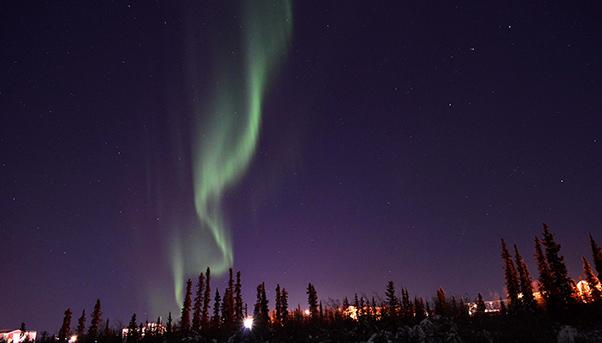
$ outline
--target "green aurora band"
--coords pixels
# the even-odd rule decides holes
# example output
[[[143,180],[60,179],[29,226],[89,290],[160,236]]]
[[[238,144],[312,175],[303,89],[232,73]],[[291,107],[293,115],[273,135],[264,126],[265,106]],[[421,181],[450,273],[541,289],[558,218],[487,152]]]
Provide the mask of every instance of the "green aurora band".
[[[223,195],[246,173],[255,152],[261,125],[263,101],[268,81],[287,52],[288,44],[292,29],[292,10],[290,1],[278,0],[242,1],[243,9],[241,37],[236,37],[242,49],[241,59],[227,57],[226,44],[218,44],[217,69],[215,77],[215,95],[207,101],[209,107],[197,111],[198,125],[193,133],[193,179],[195,208],[201,228],[184,238],[179,236],[172,240],[171,257],[176,302],[181,305],[184,276],[200,273],[207,266],[211,267],[213,276],[223,274],[233,263],[233,251],[230,231],[226,224],[221,205]],[[218,252],[212,254],[206,250]]]

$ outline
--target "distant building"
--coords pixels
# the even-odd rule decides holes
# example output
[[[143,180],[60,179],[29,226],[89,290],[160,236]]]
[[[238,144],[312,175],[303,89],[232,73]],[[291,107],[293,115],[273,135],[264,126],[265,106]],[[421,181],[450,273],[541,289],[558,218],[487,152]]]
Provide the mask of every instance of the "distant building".
[[[0,330],[0,342],[13,343],[20,343],[28,341],[29,342],[34,342],[36,338],[36,331],[23,331],[18,329],[16,330]]]
[[[484,301],[485,307],[485,313],[497,313],[501,311],[501,304],[500,300],[494,300],[490,301]],[[475,302],[469,302],[467,305],[469,313],[471,316],[475,314],[477,310],[477,303]]]

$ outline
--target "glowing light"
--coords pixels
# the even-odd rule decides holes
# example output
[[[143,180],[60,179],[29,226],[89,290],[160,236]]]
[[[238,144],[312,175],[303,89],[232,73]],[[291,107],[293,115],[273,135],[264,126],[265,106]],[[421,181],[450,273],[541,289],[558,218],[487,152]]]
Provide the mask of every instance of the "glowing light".
[[[307,316],[311,315],[310,314],[310,310],[309,309],[305,309],[304,311],[304,315]]]
[[[589,284],[586,280],[581,280],[575,284],[575,290],[576,294],[581,302],[585,302],[586,303],[591,302],[593,301],[592,296],[592,290]],[[595,287],[600,291],[602,291],[602,284],[598,283]]]
[[[141,337],[145,336],[147,332],[158,334],[164,334],[166,331],[166,326],[161,323],[149,322],[148,322],[139,328],[135,330]],[[122,331],[122,337],[127,337],[130,333],[130,329],[128,328],[123,328]]]
[[[243,320],[243,325],[245,329],[251,330],[253,326],[253,317],[248,317]]]
[[[14,330],[10,331],[0,331],[0,342],[14,343],[33,342],[36,340],[36,331],[28,331]]]
[[[255,152],[259,136],[264,98],[269,81],[286,52],[292,26],[291,2],[287,1],[243,1],[242,21],[243,35],[240,42],[236,39],[222,41],[211,49],[214,54],[215,66],[210,70],[214,83],[214,94],[202,102],[202,108],[196,105],[195,114],[196,125],[193,132],[192,153],[194,204],[200,228],[189,233],[175,232],[171,244],[171,258],[176,300],[181,306],[182,300],[182,281],[186,275],[196,274],[208,265],[215,276],[223,274],[233,263],[233,252],[231,236],[222,207],[222,200],[226,192],[233,187],[247,171]],[[242,54],[232,54],[232,49],[241,50]],[[200,66],[192,65],[190,70],[198,70]],[[229,37],[235,37],[239,32],[231,32]]]
[[[69,343],[73,343],[77,341],[77,335],[72,335],[69,339],[68,341]]]
[[[357,320],[358,318],[358,311],[356,307],[352,305],[351,305],[344,309],[344,314],[349,317],[353,319],[353,320]]]

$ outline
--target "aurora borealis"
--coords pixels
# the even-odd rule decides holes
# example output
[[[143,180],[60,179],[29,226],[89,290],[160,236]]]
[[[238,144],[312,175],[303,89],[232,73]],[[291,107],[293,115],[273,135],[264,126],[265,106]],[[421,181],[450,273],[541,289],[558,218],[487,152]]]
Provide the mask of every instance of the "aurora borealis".
[[[233,265],[233,250],[230,231],[225,220],[221,205],[224,193],[238,181],[247,169],[254,155],[260,131],[262,105],[268,83],[272,74],[285,54],[292,26],[291,4],[287,1],[272,2],[268,1],[260,1],[252,3],[244,3],[242,11],[242,23],[244,32],[241,42],[243,53],[237,58],[228,57],[229,51],[222,51],[226,45],[213,46],[213,57],[219,60],[214,82],[215,87],[208,102],[207,108],[199,109],[201,118],[197,124],[193,142],[194,194],[196,211],[200,224],[210,233],[210,237],[203,236],[201,229],[185,239],[178,237],[173,241],[172,252],[174,279],[174,289],[178,303],[181,304],[181,294],[185,275],[195,275],[204,270],[204,266],[210,266],[215,275],[220,275]],[[211,244],[217,246],[218,256],[199,256],[196,251],[206,251]]]
[[[141,321],[178,313],[184,282],[211,266],[214,288],[224,289],[224,271],[231,266],[242,272],[243,296],[251,311],[257,285],[264,281],[272,307],[275,284],[288,289],[290,308],[307,303],[307,282],[314,284],[322,301],[362,295],[380,297],[388,279],[416,296],[431,297],[439,286],[458,296],[480,294],[494,299],[503,291],[498,239],[515,242],[535,275],[530,243],[545,221],[559,240],[571,278],[578,280],[589,231],[601,241],[602,203],[602,96],[602,49],[597,5],[580,3],[397,2],[253,0],[249,1],[55,2],[1,2],[0,71],[0,238],[1,303],[0,328],[15,328],[24,320],[30,329],[56,331],[66,306],[89,313],[98,297],[103,303],[103,317],[126,324],[133,311]]]

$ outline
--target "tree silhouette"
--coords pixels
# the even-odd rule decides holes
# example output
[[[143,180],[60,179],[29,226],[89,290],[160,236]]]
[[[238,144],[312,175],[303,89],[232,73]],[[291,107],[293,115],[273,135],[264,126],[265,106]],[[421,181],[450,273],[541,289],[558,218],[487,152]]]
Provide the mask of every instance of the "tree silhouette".
[[[451,296],[451,297],[448,304],[448,315],[451,317],[458,317],[459,315],[459,307],[455,296]]]
[[[531,279],[529,271],[525,261],[519,252],[518,248],[516,244],[514,244],[515,256],[516,264],[518,272],[519,277],[520,291],[522,295],[521,302],[523,309],[529,311],[534,311],[536,305],[531,284]]]
[[[259,305],[259,318],[260,322],[264,325],[268,325],[270,321],[269,314],[268,300],[266,294],[265,283],[262,282],[258,287]]]
[[[385,293],[387,308],[386,306],[386,311],[387,315],[391,318],[393,318],[397,317],[399,302],[398,298],[396,294],[395,286],[393,281],[388,281]]]
[[[241,288],[241,274],[239,270],[236,274],[236,281],[234,293],[235,311],[235,319],[237,323],[240,323],[244,319],[243,314],[243,302]]]
[[[550,299],[554,285],[553,286],[552,276],[545,255],[543,251],[541,242],[538,237],[535,237],[535,256],[537,261],[539,274],[539,279],[538,281],[540,294],[545,301],[548,306],[551,300]]]
[[[592,251],[592,256],[597,275],[599,279],[602,278],[602,248],[599,247],[597,243],[594,239],[590,233],[589,238]]]
[[[376,307],[377,309],[376,301],[374,296],[372,296],[371,301],[371,308],[372,314],[376,314]]]
[[[414,311],[412,302],[410,300],[409,293],[407,289],[408,288],[402,288],[401,293],[402,291],[401,303],[402,315],[405,320],[410,320],[413,316]]]
[[[560,254],[560,244],[556,243],[553,235],[546,224],[543,224],[543,244],[545,248],[545,255],[552,277],[552,287],[551,295],[554,299],[554,306],[563,306],[573,302],[573,292],[572,281],[568,276],[568,272],[563,258]]]
[[[67,338],[70,334],[70,327],[72,316],[72,312],[70,308],[67,308],[64,313],[64,316],[62,324],[58,334],[59,341],[63,342],[67,340]]]
[[[500,307],[500,313],[501,315],[505,315],[507,314],[507,310],[505,302],[502,298],[501,295],[499,299]]]
[[[223,326],[223,328],[229,330],[232,326],[232,321],[230,316],[229,316],[231,309],[227,300],[230,296],[230,290],[226,287],[224,294],[222,298],[221,309],[221,322]]]
[[[414,297],[415,320],[419,323],[426,318],[426,311],[424,302],[425,301],[421,298]]]
[[[201,320],[203,305],[203,301],[205,282],[204,274],[201,272],[198,279],[197,287],[195,296],[194,300],[193,311],[192,328],[195,332],[199,332],[202,324]]]
[[[127,342],[135,342],[137,341],[139,337],[138,326],[136,322],[136,315],[137,314],[133,313],[129,322],[128,327]]]
[[[435,307],[434,309],[436,314],[443,316],[448,316],[449,314],[449,305],[447,301],[445,292],[442,287],[437,290],[435,301]]]
[[[192,283],[191,279],[188,279],[186,283],[185,295],[182,309],[181,314],[181,319],[180,328],[183,333],[189,333],[191,326],[191,316],[190,318],[191,313],[192,301],[191,299]]]
[[[458,306],[458,315],[457,313],[458,318],[462,320],[466,320],[468,319],[470,314],[469,315],[468,307],[465,302],[463,298],[460,298]]]
[[[78,339],[82,339],[85,333],[85,327],[86,317],[85,308],[83,311],[82,309],[82,313],[78,320],[78,325],[76,330],[77,336],[78,334]]]
[[[306,292],[308,296],[308,302],[310,315],[312,319],[316,319],[319,317],[318,300],[317,293],[314,286],[310,283],[309,282]]]
[[[93,340],[98,337],[98,332],[101,319],[102,312],[101,311],[101,304],[99,299],[97,299],[97,300],[94,307],[92,315],[91,322],[88,332],[88,337]]]
[[[588,284],[589,289],[590,293],[588,297],[590,301],[597,302],[602,299],[602,293],[599,288],[600,282],[598,278],[593,271],[588,261],[585,257],[582,257],[585,279]]]
[[[219,328],[221,323],[220,312],[221,297],[218,289],[216,289],[214,300],[213,311],[213,316],[211,320],[212,322],[212,327],[215,328]]]
[[[283,324],[286,324],[288,320],[289,313],[288,304],[288,293],[286,289],[282,287],[281,296],[281,305],[280,307],[281,311],[280,318]]]
[[[281,297],[281,289],[279,284],[277,284],[277,286],[275,290],[276,291],[275,302],[275,317],[276,321],[275,323],[276,325],[280,325],[282,321],[281,314],[282,316],[282,311],[281,307],[282,302]]]
[[[105,338],[105,339],[111,336],[110,323],[108,317],[105,321],[105,326],[102,334]]]
[[[476,310],[475,314],[481,316],[485,314],[486,306],[482,296],[479,292],[477,297],[476,304]]]
[[[203,300],[203,308],[201,318],[202,328],[208,328],[209,324],[209,311],[211,299],[210,275],[210,269],[208,266],[205,274],[206,280],[206,281]]]
[[[343,306],[343,310],[347,311],[350,306],[350,305],[349,301],[347,297],[344,297],[342,305]]]
[[[173,323],[171,311],[170,313],[169,311],[166,326],[166,331],[168,336],[172,334],[173,330]]]
[[[228,286],[224,292],[222,320],[226,328],[230,329],[233,327],[235,315],[234,300],[234,284],[233,271],[230,267],[229,272]]]
[[[501,255],[503,262],[504,266],[504,270],[506,289],[508,296],[510,300],[510,307],[512,310],[516,310],[520,304],[518,296],[520,289],[519,281],[517,272],[513,261],[510,254],[507,249],[505,241],[502,238],[501,243]]]

